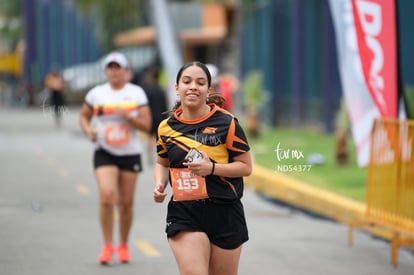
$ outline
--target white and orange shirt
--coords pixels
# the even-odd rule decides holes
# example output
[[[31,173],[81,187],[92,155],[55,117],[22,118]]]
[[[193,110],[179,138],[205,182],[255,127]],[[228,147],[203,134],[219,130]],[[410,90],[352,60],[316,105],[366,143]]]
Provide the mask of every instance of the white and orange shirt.
[[[116,108],[121,108],[127,110],[131,116],[136,117],[139,115],[139,108],[148,104],[147,96],[142,88],[134,84],[128,83],[120,90],[113,90],[109,84],[107,83],[92,88],[86,95],[85,102],[92,108],[95,118],[97,135],[96,148],[102,148],[112,154],[120,156],[136,154],[142,154],[143,146],[136,129],[123,118],[115,113]]]

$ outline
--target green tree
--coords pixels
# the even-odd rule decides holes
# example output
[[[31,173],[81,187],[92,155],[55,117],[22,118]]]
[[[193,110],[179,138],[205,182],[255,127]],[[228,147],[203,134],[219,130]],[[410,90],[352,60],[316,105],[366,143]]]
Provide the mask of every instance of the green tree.
[[[263,75],[261,71],[257,70],[253,70],[248,72],[242,88],[244,93],[247,112],[247,124],[248,133],[254,138],[258,137],[260,133],[260,121],[258,115],[258,110],[263,102]]]
[[[16,0],[12,1],[8,0],[0,0],[0,35],[1,47],[5,48],[10,51],[14,51],[18,42],[21,40],[23,33],[22,9],[22,0]]]

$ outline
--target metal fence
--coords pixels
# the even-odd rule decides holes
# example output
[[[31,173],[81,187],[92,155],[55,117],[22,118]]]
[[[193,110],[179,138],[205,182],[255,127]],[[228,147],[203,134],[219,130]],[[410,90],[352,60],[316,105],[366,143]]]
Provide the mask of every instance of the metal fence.
[[[390,232],[392,262],[394,266],[398,266],[398,250],[400,246],[410,246],[414,247],[414,130],[414,121],[410,120],[402,120],[382,118],[378,118],[374,123],[371,135],[371,143],[370,162],[368,168],[367,186],[366,209],[365,218],[361,221],[354,221],[349,224],[349,242],[352,246],[352,229],[357,226],[360,227],[369,226]]]
[[[374,124],[371,141],[371,154],[370,163],[368,169],[367,196],[367,216],[379,219],[384,223],[401,228],[414,233],[414,127],[414,121],[403,121],[387,119],[378,119]]]

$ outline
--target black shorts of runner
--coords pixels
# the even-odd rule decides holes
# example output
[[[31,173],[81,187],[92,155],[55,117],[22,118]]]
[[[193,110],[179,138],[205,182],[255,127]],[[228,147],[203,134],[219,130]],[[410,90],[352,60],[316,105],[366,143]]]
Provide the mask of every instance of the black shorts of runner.
[[[173,237],[181,231],[194,231],[206,233],[211,243],[223,249],[235,249],[241,245],[249,239],[247,226],[243,206],[240,200],[231,204],[221,204],[208,199],[204,200],[177,202],[171,200],[168,205],[166,232],[168,238]]]
[[[139,154],[123,156],[118,156],[111,154],[103,149],[100,148],[95,151],[94,156],[94,165],[95,169],[101,166],[112,165],[117,166],[121,170],[125,170],[137,173],[142,171],[141,155]]]

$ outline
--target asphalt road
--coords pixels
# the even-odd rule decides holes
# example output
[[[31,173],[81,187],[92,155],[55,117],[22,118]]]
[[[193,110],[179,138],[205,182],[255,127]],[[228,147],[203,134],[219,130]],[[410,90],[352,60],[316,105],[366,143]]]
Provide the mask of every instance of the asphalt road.
[[[178,274],[173,256],[169,248],[164,232],[166,204],[157,204],[152,201],[153,182],[152,178],[153,168],[144,157],[145,170],[140,176],[136,193],[134,222],[130,238],[130,243],[133,260],[130,264],[120,264],[115,261],[109,266],[100,266],[96,261],[102,242],[98,219],[98,196],[92,168],[92,158],[93,146],[82,134],[78,125],[79,107],[68,106],[64,109],[62,128],[55,128],[49,108],[12,109],[0,105],[0,274],[7,275],[39,274],[43,275],[86,274],[129,274]],[[414,274],[414,256],[408,249],[400,249],[398,268],[393,268],[390,262],[389,244],[360,231],[355,231],[354,248],[347,247],[347,226],[328,220],[312,217],[291,208],[279,205],[247,189],[243,199],[251,238],[244,246],[241,259],[239,275],[263,274],[279,274],[286,275],[295,274],[322,275],[326,274],[365,275]]]

